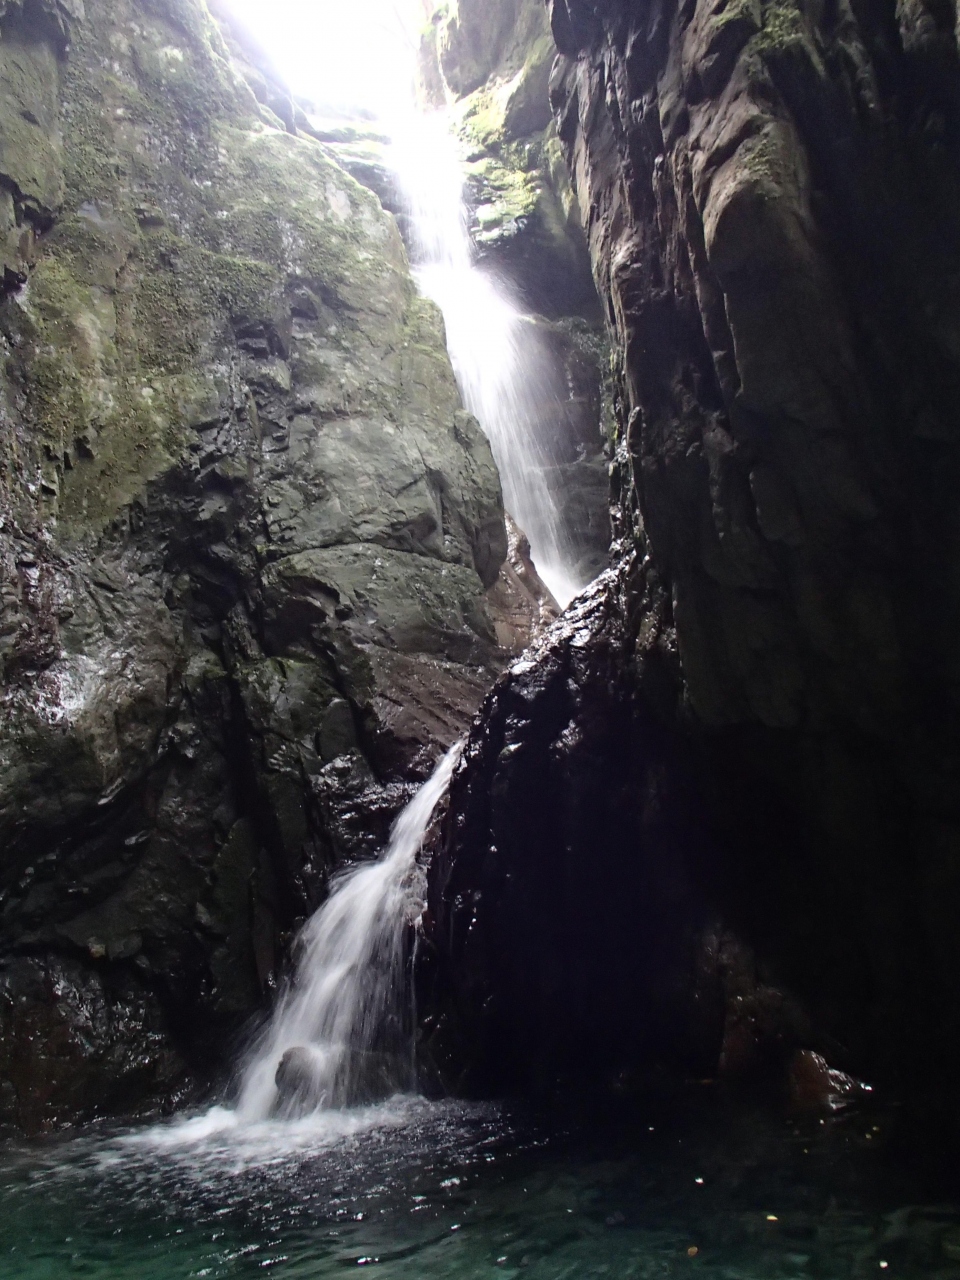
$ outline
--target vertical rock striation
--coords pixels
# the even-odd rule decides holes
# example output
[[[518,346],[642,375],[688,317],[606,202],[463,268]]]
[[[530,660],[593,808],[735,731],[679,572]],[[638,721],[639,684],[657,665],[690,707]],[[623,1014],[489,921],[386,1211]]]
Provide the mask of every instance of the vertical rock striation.
[[[289,928],[319,901],[331,866],[378,848],[397,808],[474,711],[499,655],[484,596],[507,552],[500,486],[485,438],[460,404],[435,308],[416,296],[394,221],[320,146],[251,92],[201,0],[27,0],[0,4],[0,201],[4,263],[0,317],[0,554],[3,570],[0,622],[0,1119],[32,1128],[169,1093],[212,1062],[273,981]]]
[[[484,1001],[506,1004],[527,956],[510,898],[525,876],[529,919],[539,922],[557,882],[608,876],[612,922],[625,884],[643,913],[647,890],[660,895],[668,919],[675,890],[640,881],[662,862],[662,841],[643,830],[645,772],[657,759],[697,778],[705,812],[699,869],[678,846],[677,867],[696,891],[672,929],[674,997],[690,1012],[699,1002],[698,956],[713,971],[727,1011],[673,1038],[693,1059],[713,1034],[713,1058],[732,1071],[813,1046],[839,1065],[909,1088],[946,1092],[960,1043],[955,920],[960,903],[960,741],[958,734],[960,454],[956,409],[960,372],[960,79],[953,7],[717,0],[554,0],[550,17],[561,56],[552,73],[551,98],[619,359],[615,493],[619,570],[598,588],[595,616],[616,618],[617,638],[588,610],[567,637],[558,632],[532,672],[507,675],[489,703],[458,782],[433,883],[436,946],[453,974],[458,1015],[482,1027]],[[622,776],[624,736],[597,723],[601,698],[630,718],[635,773],[600,841],[588,824],[557,817],[555,799],[578,775],[567,745],[596,732],[590,767]],[[638,1042],[651,972],[637,957],[618,1004],[625,1043]],[[511,813],[555,831],[542,864],[499,836]],[[564,676],[566,709],[551,721],[545,699],[558,644],[577,654],[578,672]],[[559,967],[582,953],[572,905],[544,947]],[[515,761],[534,755],[553,770],[550,786],[529,790]],[[499,955],[471,988],[468,957],[496,937]],[[476,906],[458,888],[474,847],[488,850],[475,869]],[[607,933],[593,944],[616,967],[626,944]],[[475,808],[482,770],[499,816]],[[652,716],[670,747],[656,747],[642,729]],[[574,1015],[568,1035],[587,1033],[588,1019]]]

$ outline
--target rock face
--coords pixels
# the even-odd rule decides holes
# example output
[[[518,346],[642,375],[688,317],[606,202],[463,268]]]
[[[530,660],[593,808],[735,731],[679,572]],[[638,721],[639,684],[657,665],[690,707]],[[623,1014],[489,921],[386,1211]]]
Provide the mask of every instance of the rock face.
[[[607,567],[610,541],[608,435],[612,429],[609,388],[609,351],[579,212],[549,108],[548,80],[556,49],[542,0],[454,0],[437,5],[421,46],[422,93],[432,105],[447,106],[461,141],[465,160],[471,236],[483,266],[501,279],[535,321],[544,347],[556,366],[556,412],[544,422],[543,456],[556,460],[546,481],[562,507],[572,576],[586,582]]]
[[[514,657],[519,656],[528,646],[533,635],[541,634],[558,616],[559,606],[537,573],[532,560],[529,541],[513,520],[507,515],[508,553],[497,582],[488,590],[488,600],[494,620],[498,644],[501,651]]]
[[[553,124],[548,93],[549,74],[556,52],[545,6],[535,0],[460,0],[437,6],[421,48],[421,77],[426,95],[436,106],[450,104],[465,147],[474,239],[482,256],[509,277],[531,311],[550,317],[577,315],[597,319],[598,301],[576,203]]]
[[[393,219],[272,101],[259,104],[200,0],[25,0],[0,6],[0,197],[4,269],[0,315],[0,555],[2,559],[0,794],[0,1119],[32,1128],[174,1091],[212,1061],[272,983],[289,928],[320,899],[331,866],[377,848],[401,802],[471,715],[499,658],[485,596],[507,552],[499,483],[485,439],[460,405],[435,309],[416,296]]]
[[[423,954],[424,1058],[457,1088],[545,1090],[589,1077],[617,1087],[653,1061],[705,1075],[722,1021],[723,997],[710,902],[702,884],[709,840],[698,797],[682,769],[680,744],[647,703],[645,683],[651,676],[631,660],[623,577],[613,569],[600,577],[502,678],[482,708],[452,786],[441,839],[431,865],[427,943]]]
[[[434,942],[453,984],[448,1003],[483,1036],[482,1001],[498,1009],[501,1040],[558,1003],[556,982],[607,957],[623,1034],[630,1038],[658,968],[629,934],[633,920],[660,920],[657,951],[676,980],[672,998],[692,1014],[700,998],[695,957],[705,955],[725,996],[712,1032],[714,1065],[814,1049],[832,1064],[907,1089],[947,1092],[960,1043],[956,917],[960,904],[960,748],[957,735],[960,485],[956,405],[960,366],[960,99],[954,13],[917,3],[893,10],[770,0],[749,4],[554,0],[551,25],[562,55],[552,73],[552,101],[620,362],[616,491],[620,570],[570,634],[557,633],[527,671],[505,677],[472,739],[433,876]],[[690,861],[677,837],[676,881],[652,881],[662,841],[649,835],[651,751],[671,777],[695,776],[707,824],[698,840],[709,866]],[[546,933],[528,986],[511,989],[530,952],[514,903],[551,903],[567,892],[561,927]],[[597,827],[581,816],[579,742],[590,739],[589,768],[617,781],[619,808],[608,802]],[[675,1007],[671,1033],[632,1057],[642,1065],[678,1047],[694,1062],[708,1032],[687,1033]],[[565,1047],[600,1034],[586,999],[566,1011]],[[533,840],[529,848],[502,834],[520,812]],[[575,900],[583,894],[585,926],[573,928]],[[573,810],[557,815],[557,796],[570,793]],[[651,745],[651,720],[667,745]]]

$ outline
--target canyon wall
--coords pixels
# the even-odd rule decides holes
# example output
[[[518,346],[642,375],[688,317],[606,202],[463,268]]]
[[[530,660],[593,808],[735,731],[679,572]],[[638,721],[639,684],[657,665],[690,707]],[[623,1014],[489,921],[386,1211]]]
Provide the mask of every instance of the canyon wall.
[[[428,1026],[438,1055],[467,1035],[475,1078],[521,1081],[594,1067],[611,1080],[666,1064],[700,1074],[782,1077],[811,1050],[904,1096],[948,1097],[960,1039],[956,986],[960,864],[960,741],[958,734],[960,267],[960,83],[954,6],[778,0],[554,0],[550,21],[559,52],[549,92],[619,363],[614,489],[616,566],[490,696],[467,749],[431,878],[436,1004]],[[538,1033],[557,1019],[556,1051],[538,1052]],[[530,1053],[497,1054],[514,1039]]]
[[[25,0],[0,4],[0,205],[2,224],[0,509],[2,713],[0,727],[0,1121],[32,1129],[175,1095],[227,1055],[237,1029],[271,992],[292,928],[322,897],[330,868],[379,849],[394,814],[467,721],[503,659],[486,596],[508,551],[499,482],[485,438],[461,406],[435,309],[416,295],[394,219],[296,124],[286,99],[229,50],[201,0]]]

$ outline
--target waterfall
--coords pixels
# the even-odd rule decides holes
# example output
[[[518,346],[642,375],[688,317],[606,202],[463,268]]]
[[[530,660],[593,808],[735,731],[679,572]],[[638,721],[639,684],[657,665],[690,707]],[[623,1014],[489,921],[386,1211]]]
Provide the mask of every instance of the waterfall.
[[[412,86],[420,6],[408,3],[408,15],[383,0],[359,0],[349,12],[334,4],[304,6],[291,0],[265,7],[260,0],[231,0],[231,8],[248,23],[307,97],[316,89],[347,101],[356,89],[391,137],[392,162],[407,214],[409,253],[419,287],[442,311],[450,357],[465,406],[475,415],[488,438],[501,478],[506,508],[527,535],[539,574],[563,607],[585,583],[577,576],[555,475],[559,460],[553,446],[566,411],[565,376],[543,336],[504,281],[482,268],[469,234],[464,171],[456,138],[443,112],[421,113],[412,108]],[[228,1113],[216,1107],[204,1123],[250,1127],[271,1118],[291,1119],[363,1103],[413,1085],[412,1063],[402,1050],[406,1028],[402,1007],[406,932],[420,915],[425,884],[416,860],[433,811],[448,783],[460,752],[457,744],[397,820],[382,859],[351,869],[334,881],[329,898],[306,924],[297,941],[295,972],[241,1067],[238,1106]],[[357,70],[375,51],[376,60],[358,80]]]
[[[477,418],[489,441],[501,478],[506,508],[528,537],[538,572],[562,607],[586,584],[578,579],[564,525],[561,495],[551,486],[551,470],[557,462],[552,446],[565,411],[562,378],[555,359],[531,318],[525,316],[504,281],[480,267],[469,233],[464,191],[464,174],[456,139],[443,112],[409,114],[393,123],[393,162],[408,215],[410,251],[415,276],[422,292],[439,306],[445,322],[448,350],[465,406]]]
[[[424,874],[417,860],[431,817],[449,782],[462,748],[459,742],[447,752],[432,775],[396,819],[387,848],[380,860],[349,869],[334,884],[327,900],[308,921],[299,938],[295,974],[281,996],[269,1022],[251,1050],[243,1068],[236,1119],[250,1124],[274,1116],[291,1118],[320,1109],[350,1105],[414,1086],[412,1062],[403,1052],[401,996],[404,984],[405,934],[423,910]]]
[[[404,1063],[401,1046],[404,937],[422,910],[423,876],[416,859],[434,808],[447,785],[460,753],[456,744],[397,820],[383,858],[345,873],[300,934],[295,974],[243,1066],[236,1120],[242,1124],[275,1117],[288,1118],[368,1101],[413,1084],[411,1063]],[[468,232],[462,169],[455,140],[442,114],[409,114],[394,128],[393,159],[410,215],[413,266],[420,289],[439,306],[445,320],[448,349],[465,404],[487,434],[502,480],[506,507],[529,538],[538,571],[562,606],[579,590],[564,536],[562,515],[548,479],[553,461],[549,441],[563,407],[552,354],[502,282],[479,268]]]
[[[416,858],[433,811],[447,785],[459,755],[458,743],[398,818],[385,854],[378,862],[352,869],[335,882],[329,898],[308,922],[299,937],[296,971],[243,1067],[236,1119],[242,1124],[362,1103],[412,1084],[412,1066],[402,1064],[399,997],[403,984],[405,931],[422,912],[423,875]],[[442,113],[409,113],[394,123],[392,156],[409,214],[414,272],[421,290],[439,306],[445,321],[448,350],[466,407],[476,416],[488,438],[501,476],[506,507],[529,538],[538,572],[562,607],[584,583],[577,581],[564,532],[562,513],[548,479],[553,460],[549,441],[564,407],[553,356],[503,282],[479,268],[468,230],[463,173],[456,141]]]
[[[537,570],[561,606],[565,606],[593,574],[577,568],[556,444],[570,407],[566,373],[537,322],[525,313],[509,284],[481,264],[471,239],[465,197],[465,173],[458,141],[446,111],[418,112],[414,103],[421,28],[426,11],[419,0],[357,0],[346,6],[327,0],[228,0],[229,7],[263,43],[293,90],[329,114],[328,125],[342,110],[353,125],[358,120],[376,121],[376,131],[391,138],[392,165],[406,212],[407,240],[414,272],[422,292],[438,305],[445,321],[448,349],[465,406],[477,418],[490,443],[500,473],[506,509],[528,537]],[[314,122],[322,128],[325,121],[319,113]]]

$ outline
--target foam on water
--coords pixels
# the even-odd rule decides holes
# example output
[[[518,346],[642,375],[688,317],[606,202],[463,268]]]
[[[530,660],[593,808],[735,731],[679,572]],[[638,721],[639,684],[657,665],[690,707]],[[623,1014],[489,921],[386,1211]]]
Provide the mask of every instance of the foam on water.
[[[162,1124],[124,1134],[96,1148],[95,1160],[103,1168],[158,1158],[180,1166],[186,1176],[206,1181],[213,1175],[283,1164],[302,1156],[312,1156],[346,1146],[359,1139],[438,1119],[445,1107],[413,1095],[397,1095],[380,1103],[342,1109],[318,1109],[296,1118],[249,1121],[237,1109],[218,1105],[202,1113],[179,1117]]]

